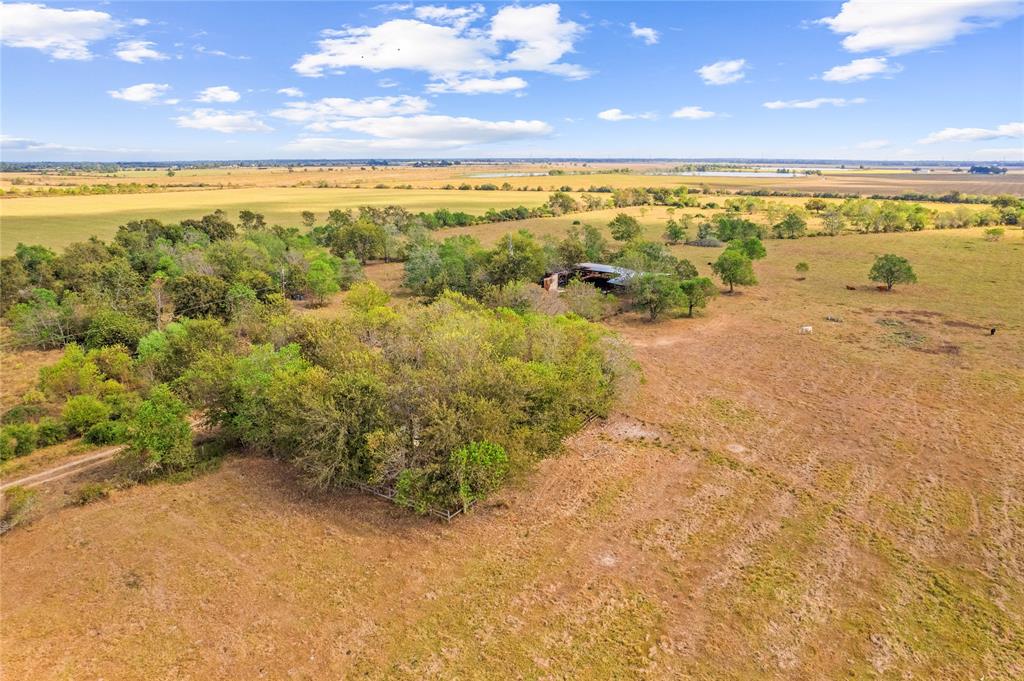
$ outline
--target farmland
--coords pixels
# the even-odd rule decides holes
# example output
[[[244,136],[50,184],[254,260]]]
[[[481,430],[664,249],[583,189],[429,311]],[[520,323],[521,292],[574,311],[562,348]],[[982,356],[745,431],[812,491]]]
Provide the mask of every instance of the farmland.
[[[619,167],[613,164],[597,168],[585,168],[578,165],[525,164],[504,166],[457,166],[445,168],[308,168],[290,172],[285,168],[214,168],[177,171],[173,177],[158,171],[126,171],[115,174],[81,174],[71,175],[3,173],[0,183],[6,190],[138,182],[157,184],[157,189],[138,193],[10,197],[0,198],[1,254],[10,255],[18,242],[35,243],[59,249],[92,236],[110,238],[118,226],[132,220],[152,218],[173,222],[221,209],[233,216],[245,208],[264,214],[269,224],[297,226],[302,211],[311,210],[322,218],[331,209],[398,204],[413,212],[445,208],[482,215],[488,208],[535,207],[546,201],[550,193],[566,186],[577,192],[593,187],[687,187],[696,192],[776,191],[895,195],[908,192],[938,195],[954,190],[967,194],[1024,194],[1024,174],[1016,173],[993,177],[938,172],[924,175],[884,171],[830,171],[823,176],[771,177],[688,176],[647,174],[667,170],[670,166],[651,164],[630,165],[628,174],[609,172]],[[507,184],[512,191],[456,190],[457,185]],[[569,173],[565,175],[499,176],[518,173],[546,173],[552,170]],[[772,199],[787,206],[804,203],[802,199]],[[949,205],[924,202],[928,209],[949,209]]]
[[[647,380],[613,412],[569,440],[561,454],[516,477],[511,484],[450,526],[424,519],[360,493],[311,493],[283,463],[246,456],[230,456],[217,471],[180,484],[158,483],[115,491],[109,501],[58,510],[3,538],[4,670],[14,678],[201,676],[214,679],[267,677],[486,678],[505,668],[525,678],[1019,678],[1024,671],[1024,421],[1024,304],[1024,242],[1018,229],[991,243],[976,229],[766,241],[769,256],[755,264],[760,285],[716,300],[701,317],[650,323],[631,312],[606,322],[627,341]],[[881,294],[865,278],[873,257],[891,251],[912,260],[920,283]],[[469,232],[488,244],[523,224],[504,223],[444,231],[437,236]],[[664,208],[631,209],[654,239],[664,224]],[[716,249],[673,246],[705,275]],[[369,265],[369,278],[396,287],[402,264]],[[537,233],[563,234],[573,216],[528,222]],[[603,225],[614,212],[595,212],[586,219]],[[804,281],[793,275],[800,261],[811,264]]]

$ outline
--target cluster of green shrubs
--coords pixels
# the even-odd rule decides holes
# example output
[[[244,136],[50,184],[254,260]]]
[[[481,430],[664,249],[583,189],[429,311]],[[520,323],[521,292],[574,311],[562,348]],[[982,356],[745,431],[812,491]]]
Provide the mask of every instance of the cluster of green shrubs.
[[[38,448],[60,443],[74,437],[81,437],[88,443],[102,445],[124,442],[127,437],[127,424],[140,400],[133,386],[133,360],[128,349],[119,345],[87,350],[76,344],[68,344],[59,362],[41,369],[37,388],[23,396],[23,404],[4,413],[4,425],[0,431],[0,460],[26,455]]]
[[[620,385],[634,369],[610,334],[578,317],[554,316],[488,307],[456,292],[444,292],[428,305],[396,309],[387,305],[388,296],[371,283],[354,286],[339,317],[327,320],[288,314],[277,320],[258,343],[243,348],[226,335],[211,341],[206,330],[190,325],[182,334],[204,336],[202,343],[185,343],[193,352],[157,351],[175,357],[173,388],[220,428],[221,434],[255,452],[292,461],[311,484],[323,488],[356,483],[379,489],[418,510],[465,507],[494,488],[505,475],[554,450],[591,415],[606,413]],[[160,367],[164,361],[143,349],[137,362]],[[176,455],[167,445],[153,445],[149,450],[162,452],[161,465]],[[173,465],[189,465],[183,458]]]
[[[0,295],[0,308],[20,344],[41,347],[60,347],[72,339],[92,348],[121,344],[133,349],[141,337],[170,315],[219,318],[226,321],[240,317],[259,317],[266,309],[286,305],[285,299],[306,297],[316,304],[362,277],[359,262],[350,254],[335,255],[296,229],[268,228],[262,216],[247,210],[239,213],[240,229],[219,211],[201,218],[168,225],[152,219],[129,222],[119,228],[112,244],[95,239],[70,245],[60,256],[45,247],[19,244],[14,255],[0,260],[4,286]]]

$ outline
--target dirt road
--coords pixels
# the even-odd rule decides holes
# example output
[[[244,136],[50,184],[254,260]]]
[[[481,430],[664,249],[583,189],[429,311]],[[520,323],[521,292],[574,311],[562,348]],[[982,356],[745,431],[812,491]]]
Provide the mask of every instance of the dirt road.
[[[34,474],[0,484],[0,491],[4,491],[12,487],[18,486],[30,488],[76,474],[99,465],[107,461],[124,449],[124,444],[96,452],[92,452],[76,459]]]

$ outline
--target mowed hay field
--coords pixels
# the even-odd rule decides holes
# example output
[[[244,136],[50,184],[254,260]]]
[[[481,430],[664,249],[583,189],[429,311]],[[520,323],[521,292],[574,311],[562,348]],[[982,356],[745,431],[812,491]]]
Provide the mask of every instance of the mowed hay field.
[[[703,317],[651,324],[630,313],[609,322],[633,347],[647,380],[607,421],[593,423],[563,449],[464,518],[448,525],[418,518],[364,494],[307,494],[282,463],[246,457],[229,458],[219,470],[187,483],[143,486],[114,493],[110,500],[58,512],[0,538],[4,621],[0,661],[10,679],[119,678],[393,678],[1016,679],[1024,676],[1024,268],[1024,239],[1017,229],[995,244],[975,229],[766,242],[769,256],[755,265],[761,284],[715,300]],[[873,256],[887,251],[910,258],[921,283],[881,294],[865,281]],[[676,248],[705,272],[717,249]],[[517,223],[473,228],[488,241]],[[794,264],[810,262],[806,281],[795,280]]]
[[[301,226],[300,213],[305,210],[314,211],[322,222],[329,210],[393,204],[399,204],[414,212],[445,208],[483,215],[489,208],[500,209],[522,205],[533,207],[544,203],[550,194],[538,192],[487,191],[341,189],[340,188],[255,188],[109,195],[40,197],[0,200],[0,254],[11,255],[19,242],[44,245],[57,249],[93,236],[109,240],[116,233],[117,227],[131,220],[154,218],[169,222],[200,217],[217,209],[224,209],[233,221],[239,211],[247,209],[264,214],[268,223],[289,226]]]

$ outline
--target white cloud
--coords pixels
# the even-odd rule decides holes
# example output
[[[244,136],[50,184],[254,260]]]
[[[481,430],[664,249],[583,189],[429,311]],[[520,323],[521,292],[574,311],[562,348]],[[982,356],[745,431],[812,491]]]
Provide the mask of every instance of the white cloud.
[[[618,107],[598,112],[597,117],[603,120],[615,122],[640,119],[649,120],[656,118],[655,114],[650,112],[635,114],[629,114],[624,112]]]
[[[218,49],[210,49],[202,45],[195,45],[193,48],[196,52],[204,55],[220,57],[237,60],[249,60],[250,57],[243,55],[233,55]]]
[[[204,108],[194,110],[188,114],[172,118],[179,127],[216,131],[223,133],[254,132],[265,132],[273,129],[259,119],[258,115],[252,111],[228,112]]]
[[[91,154],[102,153],[152,153],[156,150],[125,148],[103,148],[65,145],[61,144],[16,137],[5,134],[0,134],[0,150],[16,154],[28,152],[57,152],[67,154],[87,153]]]
[[[824,72],[821,76],[822,80],[843,83],[867,80],[875,76],[895,73],[902,69],[897,65],[890,65],[885,57],[873,57],[852,60],[849,64],[836,66]]]
[[[660,37],[659,32],[652,28],[648,27],[640,27],[634,22],[630,22],[629,26],[631,31],[631,36],[643,40],[646,45],[653,45],[658,43]]]
[[[283,108],[272,111],[270,115],[294,123],[301,123],[311,130],[321,132],[333,129],[348,128],[352,119],[376,117],[390,117],[422,113],[429,109],[430,103],[420,97],[404,96],[374,97],[358,100],[346,98],[326,98],[313,102],[289,102]]]
[[[721,61],[703,66],[696,71],[707,85],[721,85],[730,84],[741,80],[745,77],[746,59],[734,59]]]
[[[170,84],[142,83],[117,90],[109,90],[108,93],[113,98],[131,102],[142,103],[161,103],[157,100],[170,90]],[[164,103],[172,103],[172,101],[168,101]]]
[[[382,78],[377,81],[377,86],[385,89],[397,87],[401,84],[393,79],[387,78]]]
[[[350,27],[323,31],[316,52],[304,55],[293,65],[293,70],[304,76],[317,77],[355,67],[378,71],[398,69],[426,72],[437,81],[463,81],[472,78],[494,77],[498,72],[527,71],[552,73],[569,78],[583,78],[590,74],[580,66],[562,62],[562,58],[573,50],[575,42],[583,33],[583,28],[574,22],[561,20],[558,4],[545,4],[530,7],[506,6],[497,11],[486,28],[469,28],[468,23],[475,20],[482,11],[474,5],[465,12],[431,6],[417,8],[417,19],[393,19],[375,26]]]
[[[356,154],[361,152],[398,151],[413,152],[447,150],[479,145],[538,138],[551,134],[551,128],[547,123],[537,120],[488,121],[472,118],[436,115],[377,117],[354,119],[338,123],[336,127],[367,135],[365,138],[345,139],[326,137],[302,137],[284,147],[290,152]]]
[[[89,48],[90,43],[105,39],[116,33],[122,25],[109,14],[95,10],[72,9],[68,10],[47,7],[41,4],[27,3],[2,3],[0,7],[0,41],[4,46],[37,49],[56,59],[67,60],[90,60],[93,56]]]
[[[426,90],[432,93],[454,93],[474,95],[479,94],[499,94],[525,89],[528,84],[523,78],[513,76],[498,79],[478,78],[471,78],[463,80],[452,79],[428,84]]]
[[[286,87],[277,90],[277,93],[293,98],[301,98],[305,95],[301,89],[293,87]]]
[[[133,25],[143,27],[149,25],[150,21],[144,18],[135,18],[129,22]]]
[[[705,110],[699,106],[685,106],[673,112],[671,116],[676,118],[696,120],[709,118],[717,116],[718,114],[714,112]]]
[[[978,29],[996,26],[1021,13],[1021,4],[1015,0],[932,0],[924,2],[880,2],[876,0],[846,0],[837,16],[824,18],[819,21],[836,33],[847,35],[841,42],[844,48],[852,52],[880,50],[892,55],[899,55],[951,42],[959,35],[969,33]]]
[[[930,144],[940,142],[962,142],[986,140],[1005,138],[1019,138],[1024,137],[1024,122],[1011,122],[991,129],[981,128],[948,128],[932,133],[918,142],[922,144]]]
[[[585,78],[590,74],[581,66],[558,62],[564,55],[573,51],[575,41],[581,37],[585,30],[573,21],[560,21],[560,7],[556,4],[545,4],[531,7],[505,6],[492,17],[490,36],[493,41],[512,41],[518,43],[518,47],[506,56],[505,61],[499,65],[499,71],[520,70],[554,73],[573,79]]]
[[[239,101],[241,97],[239,93],[233,90],[228,86],[215,86],[207,87],[199,93],[195,101],[206,103],[231,103]]]
[[[828,105],[838,107],[863,104],[867,101],[865,98],[854,98],[850,99],[842,98],[817,98],[809,100],[791,100],[785,101],[779,100],[766,102],[762,105],[766,108],[775,110],[780,109],[817,109],[823,106]]]
[[[155,43],[149,41],[139,40],[121,41],[114,53],[121,60],[133,63],[142,63],[145,59],[156,60],[168,60],[168,56],[154,49]]]
[[[868,140],[857,144],[855,148],[865,150],[875,150],[884,148],[890,146],[890,141],[885,139],[877,139],[873,140]]]
[[[485,15],[485,8],[478,3],[471,6],[451,8],[444,6],[433,6],[427,5],[415,7],[413,14],[419,19],[430,22],[455,26],[461,30]]]

